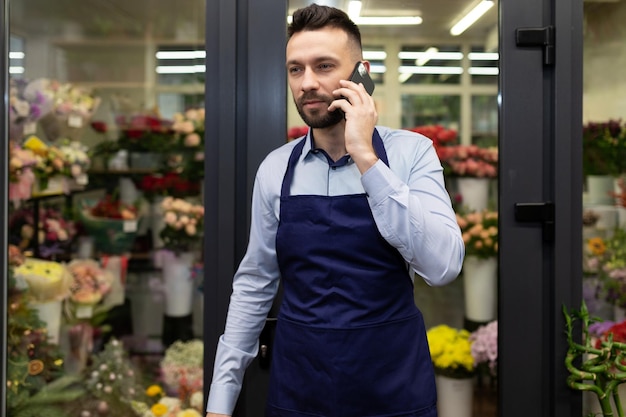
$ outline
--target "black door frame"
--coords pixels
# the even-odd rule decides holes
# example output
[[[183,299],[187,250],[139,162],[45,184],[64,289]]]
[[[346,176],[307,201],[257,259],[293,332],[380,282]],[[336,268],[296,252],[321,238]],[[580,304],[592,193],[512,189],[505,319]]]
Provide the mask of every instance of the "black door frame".
[[[204,291],[205,391],[209,388],[218,337],[223,333],[234,272],[245,252],[248,238],[251,194],[254,179],[258,165],[270,151],[286,142],[286,86],[285,53],[287,0],[216,0],[206,2],[206,78],[205,203],[205,266]],[[235,412],[236,416],[262,416],[269,373],[260,367],[258,361],[254,361],[246,373],[244,384]]]
[[[567,345],[564,335],[565,328],[562,304],[574,309],[580,306],[582,295],[582,73],[582,0],[529,0],[522,2],[500,1],[500,83],[501,103],[499,129],[500,147],[499,199],[500,217],[499,356],[499,415],[508,417],[527,416],[573,416],[582,414],[582,395],[566,387],[567,372],[564,363]],[[542,223],[519,223],[515,217],[515,203],[554,202],[554,236],[551,242],[546,241]],[[554,64],[544,65],[545,54],[551,52],[542,47],[517,47],[516,42],[516,28],[554,26]]]
[[[8,318],[7,309],[8,287],[8,213],[8,157],[9,153],[8,134],[8,113],[9,89],[8,85],[9,73],[9,25],[8,0],[0,0],[0,23],[3,27],[0,31],[0,88],[2,92],[2,99],[0,103],[0,135],[3,139],[3,157],[0,163],[0,220],[2,224],[0,228],[0,266],[2,271],[0,302],[0,315],[4,318],[0,322],[0,346],[2,350],[2,357],[0,361],[0,411],[1,415],[6,415],[6,399],[7,345],[7,322]]]

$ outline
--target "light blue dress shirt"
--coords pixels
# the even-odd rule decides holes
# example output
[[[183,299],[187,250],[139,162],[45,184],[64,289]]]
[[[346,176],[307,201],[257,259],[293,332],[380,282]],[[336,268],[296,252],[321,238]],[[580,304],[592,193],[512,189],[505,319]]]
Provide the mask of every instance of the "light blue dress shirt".
[[[258,338],[277,292],[280,276],[275,250],[275,238],[279,220],[281,187],[288,160],[293,148],[298,140],[307,140],[295,169],[291,195],[341,195],[366,193],[376,224],[382,236],[398,250],[412,270],[432,286],[447,284],[457,277],[461,269],[464,256],[464,244],[444,183],[443,170],[430,139],[412,132],[377,126],[387,154],[389,167],[380,160],[362,175],[352,160],[343,166],[331,167],[323,152],[312,149],[310,133],[304,138],[287,143],[269,154],[258,169],[253,190],[250,237],[247,251],[234,277],[232,294],[224,334],[219,338],[212,383],[209,390],[207,411],[231,415],[240,392],[245,369],[258,353]]]

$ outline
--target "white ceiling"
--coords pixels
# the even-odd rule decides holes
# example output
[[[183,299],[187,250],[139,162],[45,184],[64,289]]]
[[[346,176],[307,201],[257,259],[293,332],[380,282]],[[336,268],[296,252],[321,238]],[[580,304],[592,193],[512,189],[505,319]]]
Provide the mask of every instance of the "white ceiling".
[[[454,39],[449,33],[450,28],[462,14],[478,2],[475,0],[362,0],[361,16],[412,16],[417,15],[422,17],[423,23],[417,26],[399,27],[384,27],[362,26],[361,30],[364,35],[385,35],[403,37],[418,37],[432,39],[450,40]],[[498,0],[495,0],[495,5],[483,17],[459,37],[483,40],[492,29],[497,25],[498,7]],[[326,4],[347,10],[349,0],[318,0],[317,4]],[[309,0],[289,0],[289,12],[296,8],[314,2]]]
[[[19,30],[24,30],[41,32],[51,35],[63,31],[68,22],[84,27],[87,32],[95,29],[114,33],[137,32],[149,27],[157,37],[168,37],[173,35],[174,28],[181,24],[196,26],[200,31],[199,35],[203,37],[205,2],[214,0],[10,0],[11,25]],[[412,37],[444,39],[450,37],[448,30],[457,18],[470,6],[475,4],[476,0],[363,0],[361,16],[420,15],[423,19],[423,23],[417,26],[403,27],[383,27],[361,26],[364,36],[372,36],[381,35],[399,37]],[[497,0],[496,5],[472,27],[461,36],[482,40],[497,23]],[[348,0],[318,0],[318,3],[332,5],[347,10]],[[314,2],[311,0],[288,0],[290,14],[295,8]]]

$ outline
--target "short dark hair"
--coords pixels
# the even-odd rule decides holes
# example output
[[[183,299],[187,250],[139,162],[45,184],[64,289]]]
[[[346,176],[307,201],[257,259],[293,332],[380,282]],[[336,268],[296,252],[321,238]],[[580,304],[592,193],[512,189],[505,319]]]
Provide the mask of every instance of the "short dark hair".
[[[289,39],[296,33],[309,30],[316,30],[328,27],[337,28],[345,31],[352,40],[355,41],[359,48],[362,49],[361,36],[359,28],[349,17],[345,12],[337,8],[314,4],[296,10],[293,14],[291,23],[288,27],[287,34]]]

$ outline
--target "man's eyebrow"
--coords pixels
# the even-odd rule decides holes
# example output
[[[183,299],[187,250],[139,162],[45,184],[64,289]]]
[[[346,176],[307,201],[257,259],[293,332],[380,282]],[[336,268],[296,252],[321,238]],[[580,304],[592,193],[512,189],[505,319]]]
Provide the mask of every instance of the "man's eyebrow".
[[[337,62],[338,60],[337,58],[330,56],[321,56],[312,60],[313,63],[318,63],[328,61]],[[301,61],[297,59],[287,60],[286,65],[302,64],[301,63]]]

